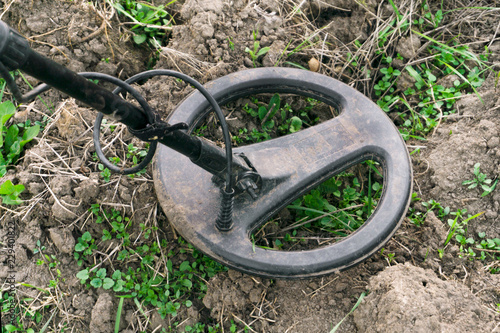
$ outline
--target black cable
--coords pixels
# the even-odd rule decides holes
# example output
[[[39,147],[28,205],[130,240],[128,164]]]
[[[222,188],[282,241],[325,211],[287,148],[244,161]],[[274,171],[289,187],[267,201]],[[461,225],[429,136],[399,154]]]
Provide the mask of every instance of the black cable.
[[[25,98],[22,94],[18,87],[7,68],[4,65],[0,60],[0,74],[1,76],[5,81],[11,92],[14,96],[16,100],[18,103],[22,103],[27,102]]]
[[[232,157],[231,136],[223,113],[212,95],[198,82],[192,78],[184,74],[175,71],[159,69],[147,71],[134,75],[125,82],[132,83],[141,80],[145,80],[157,76],[172,76],[180,79],[194,86],[208,101],[212,107],[220,123],[222,130],[224,139],[226,154],[227,168],[226,185],[225,189],[221,189],[221,204],[216,221],[216,227],[221,231],[228,231],[232,229],[233,224],[232,217],[234,201],[234,196],[235,192],[233,188],[232,165]],[[121,88],[118,88],[113,92],[117,94],[121,92]]]
[[[220,123],[223,134],[226,154],[227,166],[226,187],[225,192],[228,194],[234,192],[233,188],[232,165],[232,156],[231,137],[224,115],[221,110],[220,107],[211,94],[196,80],[182,73],[170,70],[160,69],[155,70],[151,70],[140,73],[133,76],[126,81],[128,83],[133,83],[142,80],[150,79],[155,76],[172,76],[180,79],[194,86],[208,101],[212,107]],[[119,87],[113,92],[117,94],[122,91]]]
[[[221,207],[216,222],[217,228],[222,231],[229,231],[232,227],[232,212],[234,197],[234,183],[232,175],[232,169],[233,159],[230,133],[224,116],[218,104],[212,95],[196,80],[182,73],[169,70],[151,70],[137,74],[125,81],[106,74],[89,72],[79,73],[79,75],[89,79],[95,79],[109,82],[118,86],[113,93],[118,94],[124,90],[132,95],[140,104],[147,117],[149,124],[153,124],[159,119],[146,101],[130,84],[138,81],[147,79],[157,76],[172,76],[180,79],[194,86],[208,101],[212,107],[220,123],[222,129],[224,140],[227,166],[226,167],[226,184],[225,189],[222,189],[222,198]],[[104,115],[99,111],[94,127],[94,132],[93,136],[96,153],[103,164],[112,171],[124,174],[132,174],[137,172],[146,167],[152,159],[156,150],[158,141],[153,141],[145,158],[135,167],[122,169],[110,163],[104,155],[99,139],[100,135],[100,126]],[[5,80],[16,100],[21,103],[34,98],[39,94],[50,89],[49,85],[43,84],[38,86],[29,93],[23,96],[6,67],[0,61],[0,74]]]
[[[96,152],[103,165],[113,172],[119,173],[127,175],[136,173],[145,168],[151,161],[156,151],[158,142],[156,141],[151,142],[147,155],[144,158],[139,164],[130,168],[121,168],[113,164],[105,157],[100,141],[100,128],[103,117],[103,113],[99,112],[94,125],[93,139]],[[78,74],[89,79],[95,79],[108,82],[117,85],[118,87],[113,93],[118,94],[119,92],[124,90],[132,95],[138,102],[146,114],[149,123],[153,123],[155,120],[155,116],[154,112],[142,95],[129,84],[115,77],[106,74],[91,72],[84,72]]]

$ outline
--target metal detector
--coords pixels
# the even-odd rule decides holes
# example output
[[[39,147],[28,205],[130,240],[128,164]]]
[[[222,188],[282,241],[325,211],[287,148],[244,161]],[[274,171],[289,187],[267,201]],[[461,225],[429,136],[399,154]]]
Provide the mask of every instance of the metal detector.
[[[189,76],[171,70],[151,70],[136,75],[125,81],[100,73],[76,73],[33,51],[23,37],[0,21],[0,74],[19,103],[29,101],[50,88],[55,88],[99,111],[94,130],[94,139],[96,151],[103,164],[112,171],[128,174],[136,173],[154,159],[154,181],[158,199],[169,221],[186,240],[207,255],[229,267],[251,274],[272,278],[306,278],[337,272],[361,262],[376,252],[392,237],[406,214],[412,191],[412,172],[409,154],[397,128],[381,109],[358,91],[330,77],[304,70],[288,68],[261,68],[242,71],[222,77],[203,86]],[[296,251],[282,251],[260,248],[252,243],[251,234],[275,214],[294,200],[329,178],[365,160],[375,160],[382,166],[384,177],[383,192],[374,213],[357,231],[336,243],[312,250]],[[230,133],[220,106],[243,97],[260,93],[289,93],[313,98],[334,107],[340,114],[335,118],[292,134],[267,141],[232,149]],[[141,140],[151,142],[150,149],[145,159],[136,167],[125,169],[118,168],[105,158],[99,142],[99,134],[103,113],[128,126],[129,131]],[[172,76],[185,81],[198,90],[191,94],[163,121],[131,84],[158,76]],[[205,139],[190,135],[193,131],[210,112],[215,112],[224,136],[224,149]],[[44,82],[27,94],[22,95],[9,71],[18,69]],[[113,93],[93,83],[89,78],[109,82],[117,86]],[[138,102],[139,107],[121,98],[120,93],[128,93]]]

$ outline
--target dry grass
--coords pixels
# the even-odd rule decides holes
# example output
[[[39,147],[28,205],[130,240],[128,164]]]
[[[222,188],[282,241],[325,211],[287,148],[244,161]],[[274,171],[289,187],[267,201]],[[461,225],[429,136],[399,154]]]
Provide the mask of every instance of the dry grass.
[[[354,0],[359,6],[357,10],[362,11],[367,20],[371,21],[369,34],[366,40],[343,42],[329,32],[329,28],[337,22],[333,21],[322,25],[318,17],[313,17],[304,13],[307,2],[298,0],[286,0],[280,10],[283,14],[292,34],[291,44],[285,52],[286,56],[293,55],[305,58],[315,57],[321,64],[321,72],[347,82],[368,96],[372,96],[374,83],[373,77],[380,69],[378,65],[382,54],[395,57],[395,51],[401,38],[407,36],[410,31],[415,28],[413,22],[423,17],[423,6],[425,2],[421,0],[411,0],[397,1],[398,14],[389,5],[367,8],[364,1]],[[463,1],[445,1],[443,11],[447,13],[445,21],[434,28],[428,29],[424,34],[446,44],[450,40],[457,42],[457,46],[472,46],[485,43],[489,46],[499,39],[500,23],[495,23],[495,30],[488,34],[480,33],[482,24],[487,20],[494,22],[500,22],[500,9],[489,1],[476,1],[472,3]],[[431,60],[433,56],[428,53],[427,47],[432,43],[423,39],[422,45],[415,53],[413,58],[406,60],[403,66],[412,65]],[[333,9],[352,13],[351,9],[334,7],[323,1],[318,1],[324,9]],[[430,11],[434,13],[440,8],[439,2],[432,2]],[[297,27],[303,28],[300,35],[293,34]],[[431,25],[432,18],[425,18],[425,23]],[[353,65],[351,59],[357,58],[357,65]],[[382,35],[386,39],[385,43],[380,43]],[[409,26],[402,29],[403,24],[408,22]],[[490,6],[490,9],[480,8]]]

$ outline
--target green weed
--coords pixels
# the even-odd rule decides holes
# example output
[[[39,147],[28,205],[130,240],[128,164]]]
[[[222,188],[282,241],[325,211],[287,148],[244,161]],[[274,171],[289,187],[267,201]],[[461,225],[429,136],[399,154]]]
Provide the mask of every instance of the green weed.
[[[104,167],[104,165],[100,163],[98,163],[98,168],[101,172],[100,171],[101,178],[102,176],[105,183],[106,183],[110,182],[111,176],[111,171],[106,167]]]
[[[12,180],[7,180],[1,185],[0,186],[0,198],[2,198],[2,202],[3,204],[14,205],[18,205],[23,203],[23,200],[20,199],[19,196],[25,189],[25,187],[23,184],[19,184],[15,185],[10,181]]]
[[[476,238],[472,236],[467,236],[468,232],[467,231],[468,222],[473,219],[483,214],[484,212],[479,213],[472,216],[469,215],[465,220],[459,221],[464,212],[463,210],[460,215],[458,213],[456,218],[448,220],[448,224],[451,226],[445,243],[445,247],[451,239],[455,236],[455,239],[459,245],[460,257],[466,257],[472,260],[480,260],[485,262],[489,261],[494,262],[500,260],[500,238],[487,238],[485,232],[479,232]],[[492,266],[490,272],[494,274],[499,272],[498,268]]]
[[[425,2],[421,8],[421,16],[413,22],[414,29],[410,31],[410,25],[397,10],[397,6],[391,1],[397,17],[391,22],[379,33],[377,42],[378,48],[375,53],[379,56],[379,69],[373,89],[378,105],[386,112],[392,111],[397,112],[400,118],[400,132],[405,140],[411,138],[425,140],[424,136],[436,128],[442,119],[450,114],[455,113],[454,105],[457,100],[470,91],[477,93],[476,88],[480,87],[484,81],[484,76],[489,67],[484,64],[490,54],[486,48],[484,53],[478,56],[469,50],[468,46],[460,45],[453,41],[448,45],[437,40],[424,33],[427,29],[435,29],[442,23],[445,15],[441,9],[434,13],[429,10],[429,6]],[[399,54],[390,54],[386,52],[392,40],[392,36],[399,32],[418,36],[430,42],[428,49],[430,60],[416,65],[405,65],[404,70],[416,82],[404,91],[398,91],[397,84],[402,73],[392,67],[393,56],[403,60]],[[451,85],[446,87],[440,83],[440,79],[454,75],[458,78]]]
[[[166,37],[172,26],[175,22],[172,16],[165,8],[171,4],[176,2],[177,0],[171,1],[165,5],[156,6],[143,2],[132,0],[108,0],[120,14],[132,20],[130,30],[134,33],[133,38],[134,42],[139,45],[147,43],[152,48],[157,49],[165,44]]]
[[[450,207],[444,207],[439,203],[432,199],[428,200],[430,201],[420,203],[425,208],[425,212],[422,212],[416,209],[412,206],[409,207],[408,214],[409,220],[418,227],[424,224],[427,215],[430,211],[434,211],[437,217],[441,219],[446,217],[451,214],[455,216],[456,212],[451,212]],[[417,197],[417,193],[412,193],[412,202],[417,202],[421,200],[421,199]]]
[[[247,47],[245,48],[245,52],[247,52],[250,56],[252,60],[254,68],[255,67],[257,67],[256,61],[257,61],[259,57],[264,55],[268,52],[270,48],[269,47],[265,47],[261,48],[259,43],[261,42],[257,41],[257,32],[253,30],[253,40],[254,38],[253,50]]]
[[[387,252],[386,253],[385,248],[382,248],[380,251],[380,255],[385,258],[389,266],[390,266],[395,257],[395,253]]]
[[[40,128],[38,124],[31,126],[29,122],[20,126],[13,124],[6,128],[7,121],[15,114],[16,108],[11,101],[6,101],[0,104],[0,177],[4,176],[7,171],[7,167],[16,163],[20,156],[25,145],[38,135]]]
[[[247,142],[252,143],[260,142],[268,140],[272,138],[281,136],[296,132],[306,126],[308,127],[315,124],[319,119],[315,118],[311,119],[309,112],[318,102],[311,98],[306,98],[306,106],[300,110],[294,110],[289,104],[282,105],[281,99],[279,94],[274,94],[268,103],[262,103],[255,99],[253,100],[254,104],[259,105],[256,111],[247,104],[242,109],[250,116],[258,119],[260,125],[260,129],[254,129],[249,133],[246,128],[240,129],[238,135],[232,137],[236,143],[243,143]]]
[[[89,232],[87,230],[82,236],[78,238],[75,248],[74,258],[76,259],[79,266],[82,266],[84,260],[86,260],[92,255],[94,250],[97,248],[94,240]]]
[[[316,229],[327,232],[340,237],[345,237],[359,228],[372,213],[382,190],[382,186],[379,182],[371,180],[375,169],[379,173],[376,167],[378,163],[371,161],[364,162],[368,167],[369,178],[363,189],[359,178],[348,172],[344,172],[329,179],[307,194],[296,200],[287,208],[294,213],[296,221],[301,221],[305,228]]]
[[[480,163],[475,163],[473,173],[475,178],[471,180],[462,181],[462,185],[468,185],[468,189],[473,189],[479,186],[485,191],[480,195],[483,197],[493,192],[498,182],[497,178],[493,183],[492,179],[488,178],[486,174],[480,172]]]
[[[179,239],[181,249],[176,253],[166,250],[169,245],[163,238],[160,243],[154,242],[147,244],[138,239],[132,244],[127,228],[131,222],[129,218],[119,211],[114,209],[106,211],[96,204],[91,206],[90,211],[98,224],[108,223],[110,230],[103,229],[102,241],[118,240],[120,245],[116,252],[115,261],[112,268],[92,266],[90,260],[82,260],[98,254],[94,251],[98,246],[89,232],[85,232],[79,239],[75,247],[75,258],[81,263],[85,263],[84,268],[77,273],[77,279],[89,288],[111,290],[119,297],[131,298],[142,307],[155,307],[162,317],[170,316],[175,317],[182,306],[191,307],[193,297],[202,297],[206,289],[205,281],[220,271],[224,271],[225,267],[202,255],[190,245]],[[140,224],[142,234],[146,240],[156,228]],[[180,253],[191,259],[180,262],[173,261]],[[165,271],[159,274],[158,265],[164,267]],[[191,332],[196,332],[192,327]]]

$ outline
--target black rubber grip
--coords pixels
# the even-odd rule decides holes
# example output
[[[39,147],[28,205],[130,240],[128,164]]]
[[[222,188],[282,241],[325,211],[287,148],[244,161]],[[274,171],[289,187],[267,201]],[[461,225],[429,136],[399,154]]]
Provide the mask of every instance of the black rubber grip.
[[[11,28],[4,22],[0,20],[0,61],[6,66],[9,71],[12,71],[21,68],[26,62],[29,56],[30,48],[27,40],[16,31]]]

